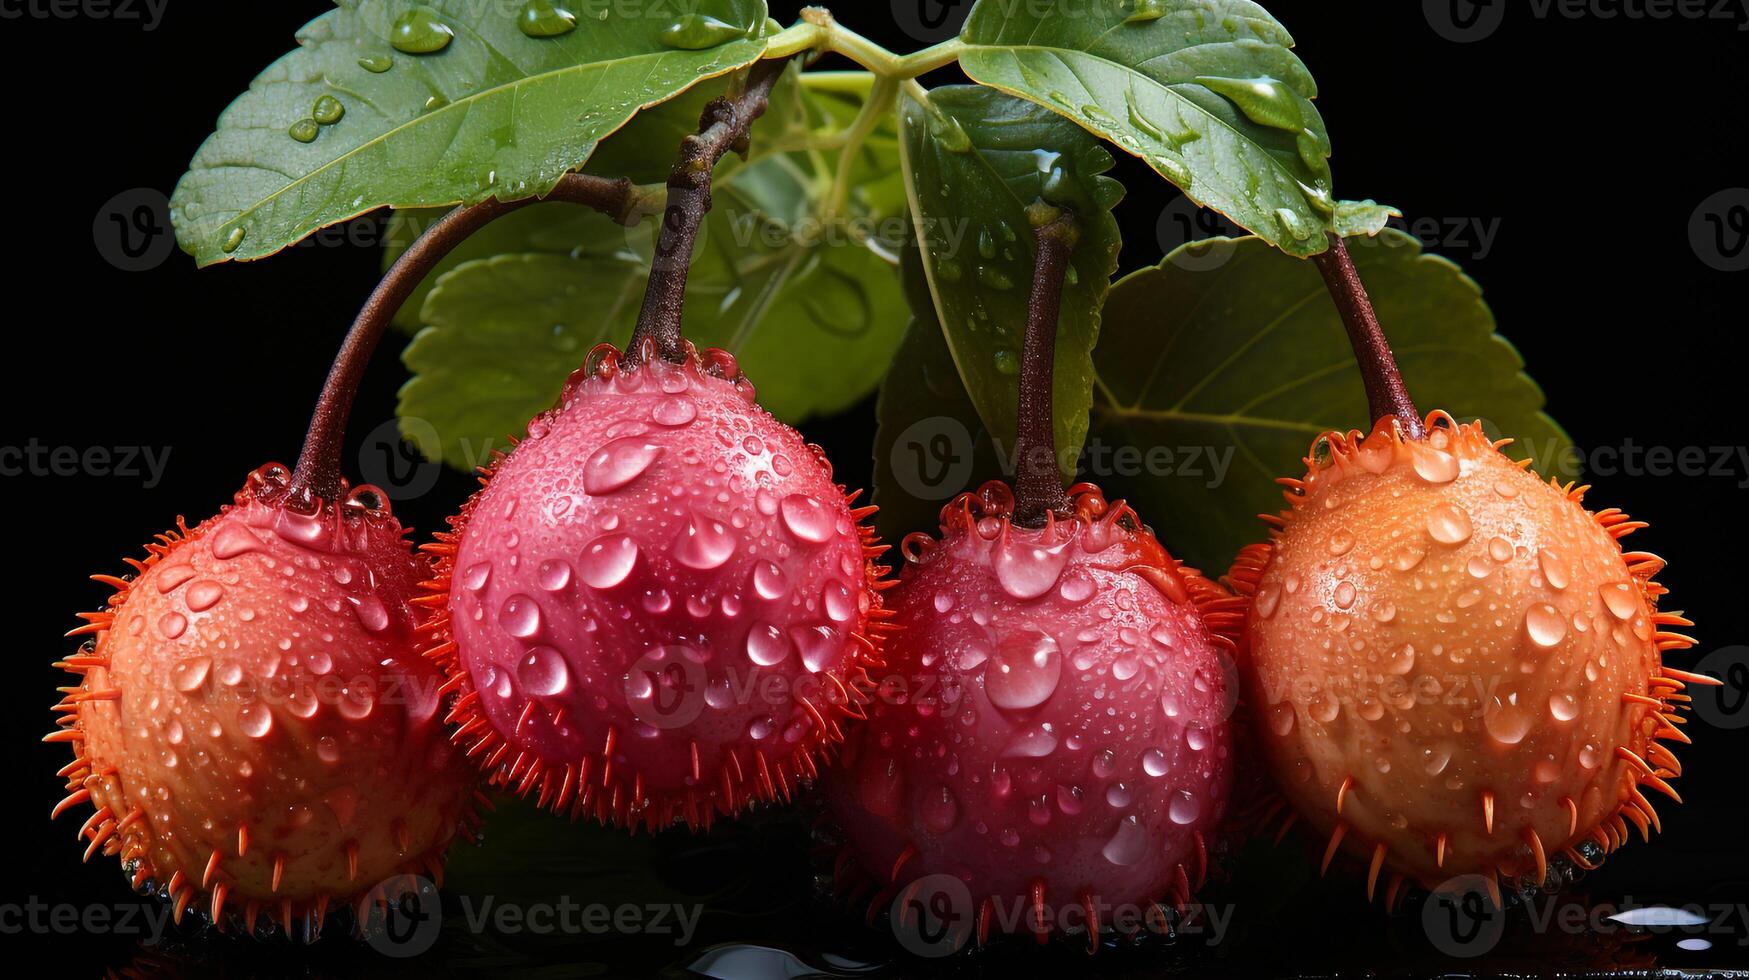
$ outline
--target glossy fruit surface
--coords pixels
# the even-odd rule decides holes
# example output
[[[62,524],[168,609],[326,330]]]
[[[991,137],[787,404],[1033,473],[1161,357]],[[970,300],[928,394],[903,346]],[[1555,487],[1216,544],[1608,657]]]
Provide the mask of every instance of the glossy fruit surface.
[[[1033,530],[1011,524],[1012,497],[1005,484],[993,483],[945,508],[941,539],[915,533],[905,542],[906,566],[889,599],[897,626],[867,724],[854,736],[830,788],[832,810],[848,841],[847,857],[878,884],[877,906],[918,888],[947,888],[972,906],[962,911],[984,938],[994,929],[1079,931],[1088,910],[1109,928],[1114,906],[1128,906],[1133,929],[1161,898],[1185,902],[1208,870],[1207,836],[1227,807],[1233,766],[1230,714],[1237,692],[1225,641],[1209,625],[1234,626],[1238,604],[1199,574],[1171,559],[1126,505],[1108,504],[1095,488],[1078,486],[1071,493],[1072,516]]]
[[[1673,718],[1693,677],[1662,667],[1662,653],[1693,642],[1664,628],[1689,623],[1677,613],[1658,613],[1660,558],[1623,551],[1618,540],[1641,526],[1617,510],[1586,511],[1582,490],[1547,484],[1501,453],[1480,428],[1434,413],[1424,440],[1405,439],[1394,424],[1319,440],[1304,480],[1293,481],[1272,542],[1243,553],[1230,580],[1254,600],[1244,630],[1246,701],[1259,720],[1256,735],[1283,795],[1328,843],[1325,864],[1340,848],[1368,867],[1370,889],[1387,873],[1393,898],[1405,877],[1428,887],[1467,873],[1541,886],[1550,857],[1564,851],[1582,867],[1626,841],[1628,826],[1657,826],[1643,789],[1665,791],[1680,768],[1660,739],[1684,740]]]
[[[730,356],[716,350],[693,355],[682,365],[647,356],[634,369],[605,347],[568,384],[558,406],[529,423],[527,438],[493,468],[489,479],[436,548],[441,558],[435,650],[459,684],[458,739],[495,780],[561,811],[628,825],[704,824],[763,799],[786,798],[815,773],[819,754],[842,740],[850,683],[875,652],[881,616],[873,540],[819,451],[761,409]]]
[[[192,901],[224,928],[226,911],[242,914],[251,929],[262,911],[289,931],[295,918],[314,931],[330,902],[364,897],[396,876],[411,873],[437,876],[443,850],[472,820],[476,777],[447,740],[439,708],[442,674],[417,652],[415,599],[430,567],[413,553],[378,490],[359,486],[343,500],[303,512],[287,503],[285,467],[264,466],[215,518],[159,537],[131,579],[97,577],[118,590],[105,611],[88,615],[86,646],[64,665],[80,678],[60,706],[64,727],[50,739],[70,742],[77,759],[63,771],[72,794],[55,812],[88,800],[95,810],[81,829],[88,851],[119,855],[137,887],[153,886],[173,899],[178,918]]]

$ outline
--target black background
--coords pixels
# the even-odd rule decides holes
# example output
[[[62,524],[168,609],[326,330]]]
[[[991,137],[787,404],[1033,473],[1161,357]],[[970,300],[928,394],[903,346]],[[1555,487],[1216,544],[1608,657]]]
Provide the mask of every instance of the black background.
[[[168,0],[162,23],[148,32],[137,19],[0,18],[0,77],[9,99],[4,171],[6,320],[3,446],[153,446],[171,453],[161,484],[145,489],[139,476],[0,476],[8,557],[0,569],[4,659],[17,673],[0,683],[8,776],[0,807],[12,820],[0,856],[0,902],[126,899],[112,859],[80,865],[71,820],[47,824],[67,750],[39,744],[61,676],[47,665],[74,646],[60,635],[106,594],[85,575],[110,572],[179,514],[201,519],[227,500],[249,470],[269,459],[292,461],[331,353],[378,272],[378,251],[355,245],[294,248],[268,261],[198,270],[179,250],[147,272],[116,269],[92,221],[113,195],[141,187],[169,192],[223,107],[327,5],[317,0],[246,4]],[[1517,3],[1491,38],[1456,44],[1431,28],[1420,1],[1353,3],[1271,0],[1320,82],[1340,195],[1375,198],[1462,232],[1430,243],[1473,274],[1578,446],[1734,447],[1742,443],[1740,331],[1749,274],[1714,271],[1691,243],[1690,217],[1709,195],[1749,184],[1749,35],[1742,11],[1732,20],[1538,17]],[[1698,625],[1699,656],[1742,641],[1749,632],[1749,604],[1743,601],[1745,464],[1721,476],[1614,475],[1597,479],[1592,500],[1653,521],[1633,542],[1672,560],[1662,579]],[[1592,883],[1617,893],[1689,898],[1749,894],[1749,849],[1739,787],[1743,736],[1697,724],[1680,787],[1689,805],[1662,806],[1666,835],[1618,854]],[[1176,193],[1125,160],[1125,269],[1157,261],[1157,219]],[[869,482],[872,408],[803,427],[829,450],[847,483]],[[898,25],[923,23],[913,0],[844,4],[840,19],[899,51],[923,46]],[[378,356],[354,417],[354,441],[389,417],[403,376],[395,337]],[[395,504],[404,521],[428,531],[463,499],[469,481],[452,473],[432,494]],[[74,976],[112,960],[75,947]],[[1474,221],[1498,227],[1492,250],[1480,255]],[[1168,544],[1174,515],[1150,515]],[[796,7],[778,3],[772,13],[787,24]]]

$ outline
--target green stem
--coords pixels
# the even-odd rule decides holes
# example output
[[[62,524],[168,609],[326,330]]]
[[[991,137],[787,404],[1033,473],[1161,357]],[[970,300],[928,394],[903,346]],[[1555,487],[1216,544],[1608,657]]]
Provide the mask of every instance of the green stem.
[[[812,7],[803,9],[802,21],[772,37],[763,57],[769,59],[786,58],[805,51],[830,52],[848,58],[881,77],[898,80],[911,79],[956,62],[965,46],[959,39],[953,38],[905,56],[898,55],[841,24],[825,8]]]
[[[846,213],[854,169],[864,143],[869,135],[893,109],[900,81],[885,75],[877,77],[860,112],[845,132],[836,174],[822,214],[823,222],[830,223]]]

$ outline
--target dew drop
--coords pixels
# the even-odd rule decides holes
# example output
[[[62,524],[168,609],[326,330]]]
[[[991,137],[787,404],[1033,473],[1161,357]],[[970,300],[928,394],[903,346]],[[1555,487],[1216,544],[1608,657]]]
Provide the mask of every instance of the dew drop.
[[[672,552],[681,564],[700,570],[711,570],[722,566],[734,553],[737,543],[735,537],[724,524],[692,513],[677,539]]]
[[[1122,867],[1133,865],[1142,859],[1148,849],[1148,841],[1146,831],[1141,827],[1138,815],[1131,815],[1120,821],[1117,830],[1104,846],[1101,853],[1110,863]]]
[[[790,644],[778,627],[768,623],[756,623],[749,632],[746,644],[747,654],[753,663],[760,666],[774,666],[788,657]]]
[[[628,437],[613,441],[597,450],[584,465],[583,479],[585,491],[592,495],[605,495],[623,488],[641,476],[663,453],[663,448],[634,437]]]
[[[566,691],[569,686],[569,669],[564,657],[551,647],[541,646],[531,650],[518,664],[517,675],[520,685],[528,695],[536,697],[548,697],[558,695]]]
[[[550,38],[564,35],[576,29],[576,17],[569,9],[550,0],[528,0],[517,17],[517,25],[523,34],[532,38]]]
[[[829,541],[833,535],[834,523],[831,513],[818,500],[799,494],[791,494],[780,500],[781,519],[790,532],[803,541],[818,544]]]
[[[1456,505],[1446,504],[1434,509],[1427,521],[1427,528],[1430,535],[1437,542],[1448,545],[1460,544],[1469,538],[1473,530],[1470,518],[1466,511]]]
[[[577,574],[584,583],[593,589],[611,589],[623,583],[629,578],[638,558],[639,550],[635,540],[624,534],[602,536],[587,546],[577,564]]]
[[[1567,625],[1565,617],[1554,606],[1544,603],[1533,605],[1525,614],[1525,624],[1527,633],[1535,645],[1545,648],[1551,648],[1559,644],[1566,635]]]
[[[195,612],[204,611],[211,608],[219,602],[225,594],[223,586],[216,582],[209,580],[202,580],[191,585],[185,597],[188,609]]]
[[[537,569],[536,575],[538,587],[550,592],[562,591],[569,585],[572,575],[572,567],[562,559],[550,559],[542,562]]]
[[[1016,535],[1005,535],[996,552],[993,563],[998,582],[1009,595],[1022,600],[1033,599],[1043,595],[1055,586],[1069,560],[1071,541],[1065,541],[1051,547],[1016,540]]]
[[[1607,610],[1618,619],[1624,621],[1631,620],[1639,608],[1639,602],[1631,584],[1623,582],[1606,585],[1599,590]]]
[[[1004,636],[983,675],[986,694],[997,708],[1010,711],[1024,711],[1041,705],[1056,691],[1062,670],[1062,659],[1058,643],[1048,635],[1032,630],[1020,630]]]
[[[423,6],[415,6],[401,14],[391,25],[389,39],[391,46],[404,53],[415,54],[432,54],[444,50],[454,38],[454,30],[441,20],[435,12]]]
[[[541,615],[539,605],[530,597],[519,593],[509,597],[501,607],[499,621],[506,633],[520,639],[528,639],[537,635],[541,628]]]

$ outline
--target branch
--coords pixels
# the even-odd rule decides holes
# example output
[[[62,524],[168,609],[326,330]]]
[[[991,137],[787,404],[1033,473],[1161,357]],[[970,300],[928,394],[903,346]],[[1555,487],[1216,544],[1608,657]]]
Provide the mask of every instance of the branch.
[[[1021,355],[1016,445],[1015,525],[1032,528],[1044,526],[1050,514],[1065,510],[1066,501],[1055,443],[1053,397],[1055,351],[1064,277],[1079,234],[1070,211],[1058,211],[1036,229],[1036,261]]]
[[[700,227],[712,205],[711,184],[715,164],[731,149],[745,155],[750,127],[767,109],[771,90],[786,68],[788,59],[762,61],[753,66],[742,91],[733,97],[719,97],[708,104],[701,117],[699,133],[685,137],[668,181],[668,199],[637,324],[625,353],[625,363],[634,366],[641,360],[645,344],[653,344],[656,355],[675,363],[685,359],[682,325],[687,278]]]
[[[624,224],[635,224],[640,218],[638,188],[627,179],[613,179],[573,173],[565,175],[546,197],[507,202],[492,200],[453,209],[428,228],[387,271],[361,309],[344,340],[320,394],[290,485],[292,501],[336,500],[343,484],[341,461],[345,428],[359,383],[384,330],[407,299],[446,255],[473,233],[498,218],[540,201],[558,200],[590,206]]]
[[[1424,435],[1422,419],[1407,390],[1395,359],[1354,263],[1341,237],[1330,233],[1330,248],[1314,258],[1346,327],[1365,384],[1372,421],[1396,417],[1409,437],[1418,439]]]

